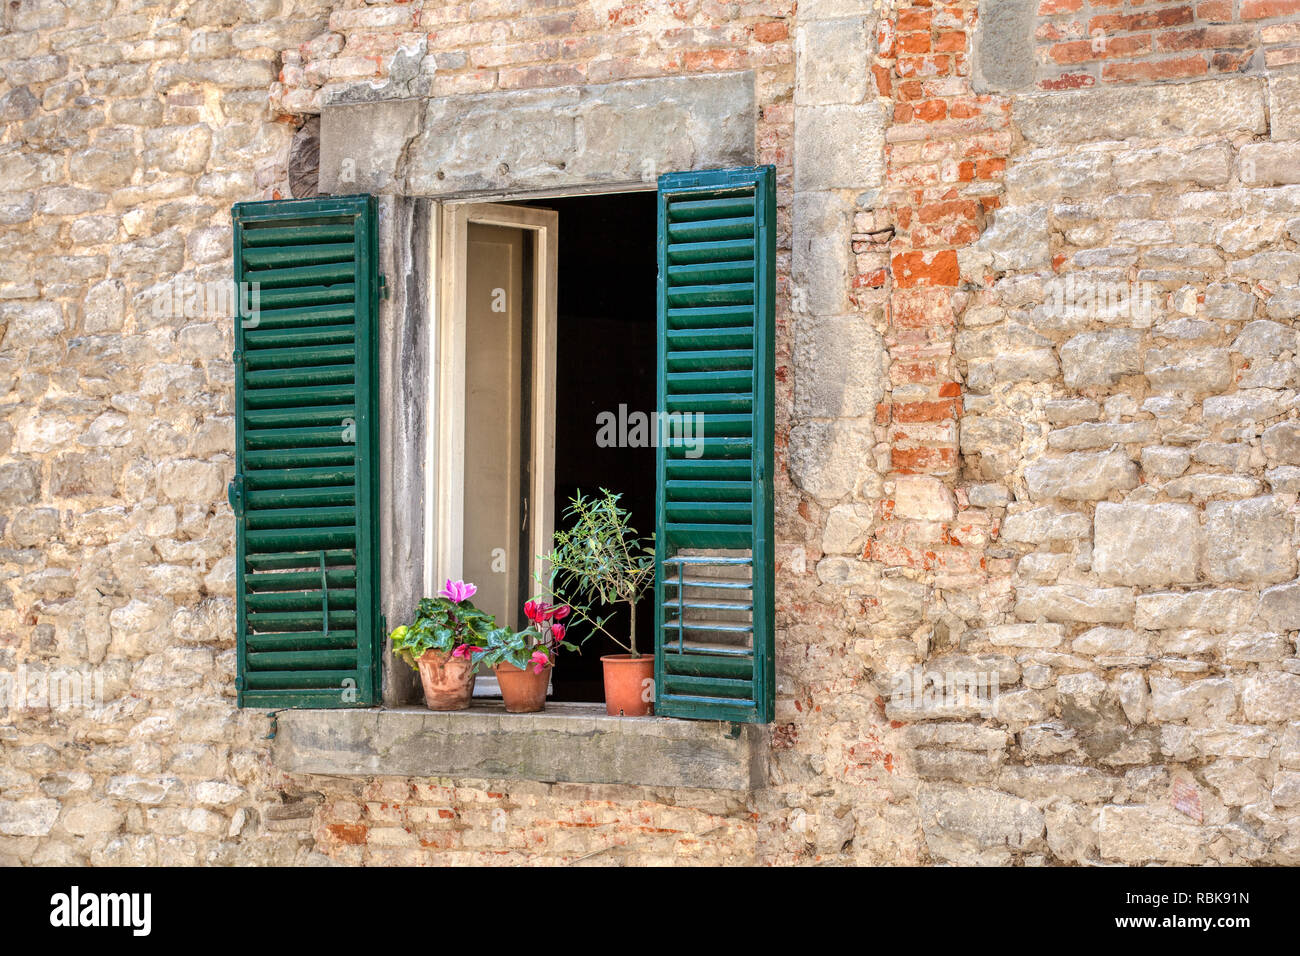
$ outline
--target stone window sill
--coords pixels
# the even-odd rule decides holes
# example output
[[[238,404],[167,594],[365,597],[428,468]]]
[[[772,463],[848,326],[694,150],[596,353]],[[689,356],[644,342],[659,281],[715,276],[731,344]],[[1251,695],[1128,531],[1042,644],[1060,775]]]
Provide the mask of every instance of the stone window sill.
[[[288,710],[280,712],[271,756],[277,768],[300,774],[479,778],[747,791],[765,786],[767,737],[762,726],[712,721],[609,717],[601,704],[549,703],[541,714],[507,714],[499,702],[475,702],[468,711],[436,712],[417,707],[363,710]]]

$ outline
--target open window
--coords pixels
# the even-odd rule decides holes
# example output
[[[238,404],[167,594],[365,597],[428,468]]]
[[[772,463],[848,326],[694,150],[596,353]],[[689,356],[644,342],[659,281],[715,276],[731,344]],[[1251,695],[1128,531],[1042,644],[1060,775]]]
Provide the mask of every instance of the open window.
[[[772,506],[775,245],[774,169],[761,167],[663,175],[657,190],[489,203],[433,203],[436,242],[428,265],[434,296],[427,401],[425,593],[434,594],[445,578],[465,578],[480,586],[475,604],[518,628],[524,600],[542,590],[535,577],[569,497],[606,488],[621,493],[641,534],[655,533],[657,547],[653,613],[638,614],[638,647],[655,654],[658,715],[749,722],[771,721],[774,693]],[[555,670],[553,700],[601,700],[599,655],[613,651],[593,641]],[[358,612],[354,650],[383,643],[376,622]],[[261,640],[244,623],[254,597],[240,592],[241,656]],[[305,606],[329,586],[328,563],[322,584],[292,599]],[[244,548],[252,529],[241,522],[240,571],[250,572]],[[341,291],[298,290],[332,303]],[[316,625],[338,627],[327,614]],[[285,281],[313,281],[306,272]],[[353,275],[353,297],[364,281]]]

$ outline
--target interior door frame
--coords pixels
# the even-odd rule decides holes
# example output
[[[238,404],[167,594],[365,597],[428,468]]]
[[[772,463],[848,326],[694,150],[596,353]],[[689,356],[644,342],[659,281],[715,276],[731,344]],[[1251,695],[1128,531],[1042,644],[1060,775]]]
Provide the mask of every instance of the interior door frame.
[[[543,563],[536,557],[550,550],[554,524],[554,497],[558,251],[558,213],[548,209],[471,201],[431,203],[430,275],[437,277],[429,285],[436,326],[429,338],[429,375],[425,475],[426,528],[424,593],[434,596],[447,578],[461,579],[464,538],[464,500],[466,297],[469,225],[473,223],[523,229],[533,234],[532,434],[533,466],[528,508],[534,558],[526,564],[521,555],[520,574],[543,574]]]

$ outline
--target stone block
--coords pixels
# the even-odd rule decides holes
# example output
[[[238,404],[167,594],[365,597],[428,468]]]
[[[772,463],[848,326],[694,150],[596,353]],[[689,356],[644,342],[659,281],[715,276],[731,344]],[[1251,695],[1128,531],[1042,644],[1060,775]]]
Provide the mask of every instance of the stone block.
[[[1210,579],[1217,582],[1246,583],[1275,583],[1294,577],[1296,570],[1296,550],[1292,540],[1292,520],[1287,502],[1275,496],[1263,496],[1242,501],[1211,501],[1206,506],[1206,552]]]
[[[1267,132],[1265,81],[1261,78],[1215,78],[1207,81],[1157,86],[1107,87],[1074,91],[1027,94],[1012,100],[1012,120],[1031,144],[1060,146],[1065,144],[1136,138],[1168,139],[1180,136],[1211,136],[1242,132],[1260,134]]]
[[[753,72],[734,72],[626,81],[584,86],[496,92],[429,99],[425,105],[421,131],[409,144],[404,182],[408,195],[438,195],[564,188],[589,184],[648,182],[667,171],[754,165],[755,155],[755,93]],[[322,125],[322,186],[331,181],[325,166],[325,157],[341,155],[342,146],[331,144],[327,118]],[[358,158],[357,167],[391,164],[386,147]]]
[[[1205,551],[1205,538],[1200,525],[1197,509],[1190,505],[1168,504],[1119,504],[1100,502],[1096,510],[1092,569],[1107,583],[1144,586],[1194,582],[1198,578]]]

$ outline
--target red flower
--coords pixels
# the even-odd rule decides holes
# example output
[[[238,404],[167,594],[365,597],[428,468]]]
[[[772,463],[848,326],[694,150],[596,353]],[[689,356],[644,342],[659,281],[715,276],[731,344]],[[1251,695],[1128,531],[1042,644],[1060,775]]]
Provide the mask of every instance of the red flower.
[[[455,658],[462,658],[466,660],[472,660],[472,655],[475,648],[467,644],[461,644],[454,649],[451,656]]]
[[[529,620],[539,624],[548,619],[550,606],[547,602],[539,602],[529,600],[524,606],[525,613]]]
[[[543,651],[534,651],[529,661],[534,667],[533,669],[535,674],[540,674],[543,670],[550,662],[548,657]]]
[[[566,631],[565,627],[561,624],[557,623],[552,623],[550,627],[551,634],[554,640],[557,642],[563,641]]]
[[[571,608],[567,605],[561,605],[552,610],[552,616],[554,620],[558,621],[562,620],[569,615]]]

